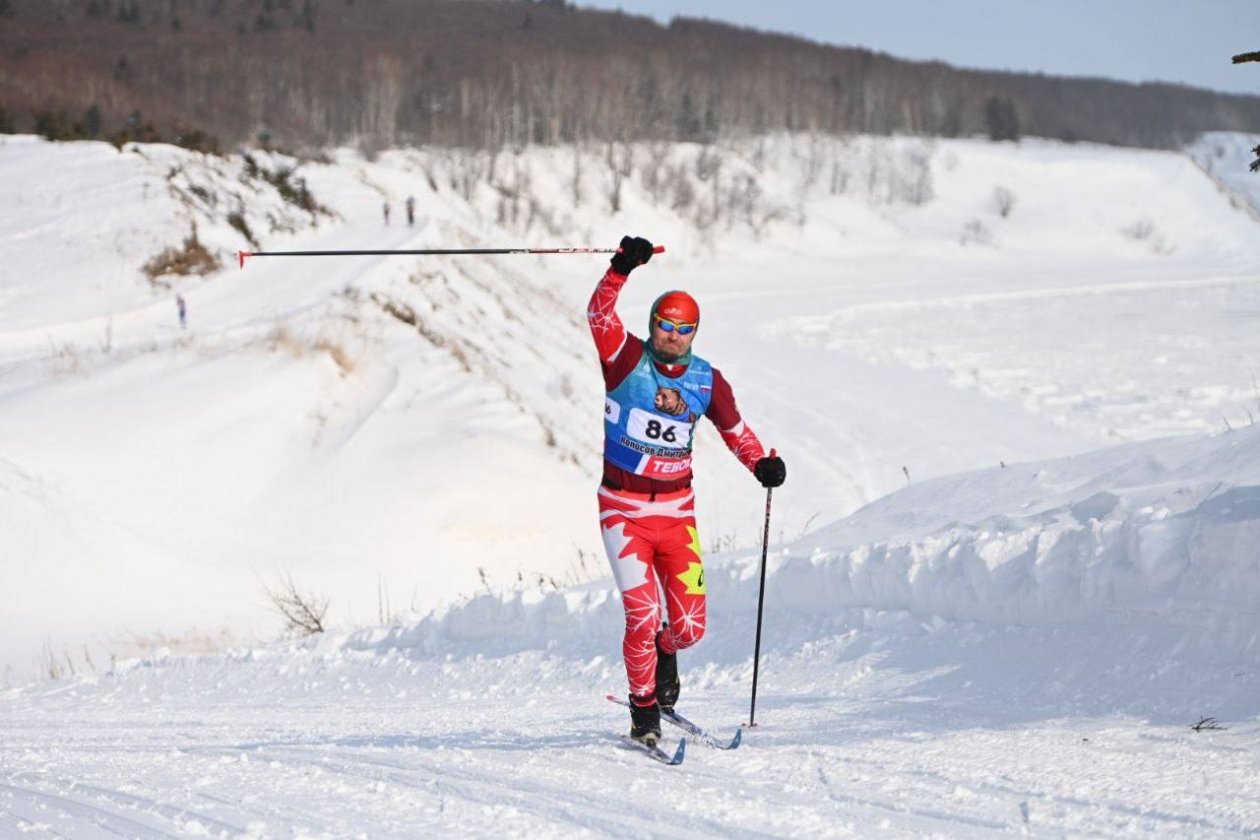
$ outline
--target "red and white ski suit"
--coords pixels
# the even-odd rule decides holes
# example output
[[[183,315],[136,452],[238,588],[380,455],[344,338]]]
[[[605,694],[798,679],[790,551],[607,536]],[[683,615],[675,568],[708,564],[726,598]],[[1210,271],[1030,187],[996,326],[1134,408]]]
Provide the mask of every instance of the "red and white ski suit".
[[[695,517],[690,468],[669,479],[651,478],[621,468],[605,459],[598,497],[603,541],[622,597],[626,620],[623,653],[631,694],[644,698],[655,694],[656,636],[662,625],[661,587],[664,591],[669,627],[660,638],[660,649],[669,654],[697,643],[705,631],[705,581]],[[643,341],[626,331],[615,310],[619,293],[628,278],[609,269],[596,287],[588,307],[588,320],[601,362],[606,392],[611,393],[639,366],[645,352]],[[719,371],[714,367],[711,399],[705,415],[714,423],[728,447],[749,470],[765,455],[759,439],[740,417],[731,388]],[[682,377],[687,366],[653,362],[658,373],[668,378]]]

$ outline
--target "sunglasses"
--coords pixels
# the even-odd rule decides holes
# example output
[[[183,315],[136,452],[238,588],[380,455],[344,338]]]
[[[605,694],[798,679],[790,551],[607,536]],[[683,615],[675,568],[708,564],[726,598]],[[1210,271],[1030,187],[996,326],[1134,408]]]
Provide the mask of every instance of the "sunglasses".
[[[669,333],[676,331],[680,335],[688,335],[694,332],[699,324],[695,323],[678,323],[655,316],[655,325],[664,332]]]

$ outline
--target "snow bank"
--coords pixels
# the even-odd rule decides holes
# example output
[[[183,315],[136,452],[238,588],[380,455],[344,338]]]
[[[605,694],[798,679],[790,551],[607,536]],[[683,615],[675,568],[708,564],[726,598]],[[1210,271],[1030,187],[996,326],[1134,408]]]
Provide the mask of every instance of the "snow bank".
[[[1260,429],[1250,427],[1221,436],[1169,439],[1133,444],[1056,461],[1006,466],[924,482],[891,495],[820,531],[793,547],[800,559],[784,565],[779,574],[809,579],[810,587],[784,586],[818,604],[860,605],[983,622],[1054,623],[1120,611],[1141,611],[1180,624],[1208,625],[1233,634],[1238,645],[1254,647],[1260,627],[1260,452]],[[822,577],[804,570],[805,565],[830,571]]]
[[[1260,460],[1260,430],[1254,427],[1219,436],[1173,439],[1127,445],[1060,460],[1000,467],[919,483],[891,495],[788,546],[776,547],[768,560],[767,617],[791,637],[818,638],[820,630],[849,610],[905,612],[928,619],[1003,625],[1069,625],[1114,618],[1131,627],[1154,623],[1184,631],[1173,643],[1192,641],[1195,656],[1211,645],[1222,655],[1253,655],[1260,647]],[[485,594],[412,623],[349,635],[344,646],[354,650],[405,650],[417,658],[505,654],[533,650],[579,655],[616,637],[622,614],[614,589],[600,582],[564,591]],[[745,626],[756,605],[758,555],[709,558],[710,628]],[[746,655],[747,639],[726,637],[696,649],[701,658],[726,661]]]

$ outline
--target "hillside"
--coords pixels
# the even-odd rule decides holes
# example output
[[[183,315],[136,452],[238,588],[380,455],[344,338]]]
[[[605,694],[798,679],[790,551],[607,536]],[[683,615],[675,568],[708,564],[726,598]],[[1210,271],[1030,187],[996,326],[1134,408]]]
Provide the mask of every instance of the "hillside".
[[[687,286],[706,311],[702,348],[731,378],[748,421],[789,459],[792,479],[776,499],[775,542],[791,539],[908,483],[958,471],[1089,450],[1110,442],[1243,427],[1254,421],[1256,332],[1238,313],[1254,309],[1256,220],[1185,155],[1073,145],[783,137],[725,147],[637,148],[631,176],[618,182],[600,157],[562,148],[519,155],[397,151],[370,162],[351,152],[308,164],[269,154],[221,159],[153,145],[120,154],[106,143],[60,144],[10,137],[0,149],[7,194],[0,227],[8,258],[0,269],[0,431],[6,537],[28,596],[4,612],[4,661],[13,682],[39,671],[86,668],[85,642],[95,663],[149,646],[156,632],[198,650],[231,633],[244,642],[275,632],[261,590],[286,572],[332,598],[335,626],[422,611],[489,585],[529,580],[557,586],[604,577],[605,569],[593,516],[598,381],[582,316],[601,258],[301,259],[233,263],[236,249],[293,245],[328,247],[614,243],[627,230],[645,232],[669,247],[627,290],[621,309],[631,328],[661,288]],[[704,546],[715,552],[760,540],[759,488],[705,428],[697,477]],[[205,276],[146,275],[139,268],[165,249],[183,248],[195,224],[197,239],[221,266]],[[303,210],[274,185],[303,179],[324,211]],[[402,225],[400,201],[413,192],[422,211],[415,227]],[[174,293],[189,300],[189,329],[178,328]],[[1006,217],[994,200],[1000,186],[1012,196]],[[382,224],[382,201],[396,205],[391,225]],[[620,211],[610,212],[612,184],[620,183]]]
[[[0,131],[34,132],[56,139],[162,140],[196,148],[275,144],[293,150],[352,144],[370,152],[403,145],[498,149],[591,142],[702,141],[780,132],[938,136],[1029,136],[1173,149],[1205,131],[1260,131],[1260,97],[1221,94],[1172,85],[968,70],[681,17],[664,26],[644,17],[584,9],[551,0],[139,0],[5,0],[0,42]]]
[[[719,144],[629,145],[620,163],[586,147],[535,148],[515,155],[446,150],[337,151],[309,161],[261,150],[219,158],[165,145],[54,144],[26,135],[0,139],[0,541],[5,585],[0,619],[0,833],[43,836],[597,836],[1241,836],[1260,832],[1256,768],[1260,415],[1256,193],[1242,178],[1255,137],[1215,134],[1183,153],[1028,140],[1010,143],[798,134]],[[239,268],[237,249],[614,244],[625,231],[649,235],[668,249],[632,277],[619,309],[633,330],[662,289],[691,289],[704,313],[696,348],[729,376],[746,419],[788,462],[789,481],[774,496],[757,723],[733,754],[691,745],[681,768],[659,768],[617,745],[625,714],[602,697],[622,690],[620,611],[601,554],[593,496],[600,444],[599,377],[582,315],[603,257],[252,258]],[[699,442],[696,485],[711,609],[706,640],[682,656],[685,713],[727,736],[747,721],[764,493],[707,428]],[[288,641],[262,590],[284,576],[331,604],[327,634]],[[412,194],[420,211],[409,227],[400,203]],[[178,323],[175,295],[188,301],[187,328]]]

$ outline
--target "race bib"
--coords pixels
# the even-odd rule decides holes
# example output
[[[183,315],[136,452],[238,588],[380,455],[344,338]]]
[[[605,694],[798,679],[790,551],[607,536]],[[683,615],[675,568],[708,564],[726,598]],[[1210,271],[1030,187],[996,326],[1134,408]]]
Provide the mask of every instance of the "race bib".
[[[688,449],[694,424],[680,418],[669,418],[637,408],[632,408],[627,419],[626,432],[628,437],[649,446],[664,449]]]
[[[605,419],[607,423],[619,424],[621,413],[621,405],[606,395],[605,404]]]

